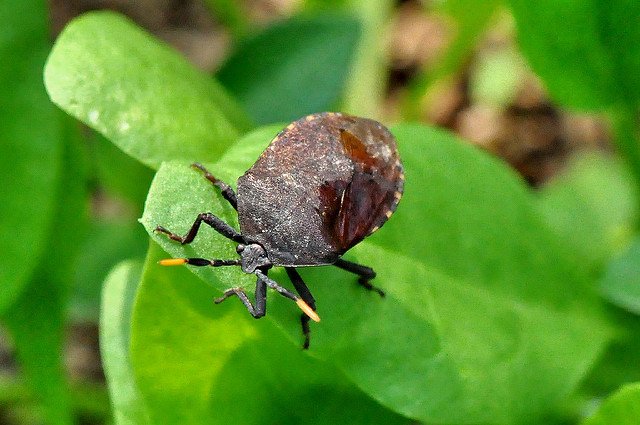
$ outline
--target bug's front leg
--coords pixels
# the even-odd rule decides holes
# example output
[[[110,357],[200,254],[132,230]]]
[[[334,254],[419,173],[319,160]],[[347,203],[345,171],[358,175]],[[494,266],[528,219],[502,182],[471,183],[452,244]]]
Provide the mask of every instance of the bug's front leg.
[[[228,224],[211,213],[200,213],[192,225],[189,231],[183,237],[161,226],[157,226],[154,231],[166,234],[169,238],[183,244],[188,244],[192,242],[199,231],[201,223],[205,223],[222,235],[238,243],[245,243],[245,241],[241,234]]]
[[[231,204],[233,208],[237,210],[237,197],[235,193],[231,187],[226,183],[218,179],[212,174],[202,165],[199,163],[193,163],[192,167],[197,169],[203,172],[205,178],[211,182],[214,185],[219,188],[223,197]]]

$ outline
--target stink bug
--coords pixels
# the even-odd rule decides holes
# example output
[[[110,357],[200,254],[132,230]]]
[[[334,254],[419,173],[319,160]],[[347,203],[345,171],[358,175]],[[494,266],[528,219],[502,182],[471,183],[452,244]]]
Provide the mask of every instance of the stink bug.
[[[266,314],[266,287],[271,288],[296,302],[303,312],[301,319],[306,349],[309,344],[309,319],[319,321],[314,298],[295,268],[307,266],[334,265],[359,276],[358,283],[384,296],[383,292],[368,282],[377,275],[371,268],[344,260],[340,256],[382,226],[395,210],[403,193],[404,176],[394,137],[384,126],[374,120],[337,113],[328,112],[309,115],[290,124],[275,137],[253,166],[237,182],[237,195],[229,185],[217,179],[200,164],[193,164],[211,183],[219,188],[223,197],[237,210],[240,228],[239,232],[211,213],[200,213],[189,231],[183,237],[158,225],[155,230],[182,244],[192,243],[203,221],[222,235],[238,243],[239,259],[231,260],[184,258],[161,260],[162,265],[189,264],[195,266],[240,266],[243,272],[257,275],[254,304],[243,289],[237,287],[226,290],[215,302],[219,303],[234,295],[239,298],[253,317],[260,318]],[[266,276],[272,266],[284,266],[298,296]]]

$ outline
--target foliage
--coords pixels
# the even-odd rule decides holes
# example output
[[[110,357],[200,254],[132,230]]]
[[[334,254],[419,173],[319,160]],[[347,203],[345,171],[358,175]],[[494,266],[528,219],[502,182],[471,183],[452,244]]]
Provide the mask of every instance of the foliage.
[[[125,18],[112,12],[90,12],[69,23],[49,53],[44,2],[32,0],[0,4],[0,15],[13,24],[0,31],[0,113],[3,181],[0,242],[6,248],[0,270],[0,318],[10,333],[29,389],[24,397],[41,404],[40,421],[68,425],[80,409],[81,392],[66,383],[60,361],[66,313],[84,320],[100,319],[103,361],[115,423],[434,423],[633,423],[640,408],[637,382],[640,300],[638,215],[640,175],[637,117],[640,90],[637,18],[640,5],[629,1],[508,2],[523,54],[559,106],[609,114],[619,152],[618,157],[588,156],[575,160],[564,174],[539,191],[533,191],[505,164],[448,133],[421,124],[404,122],[391,126],[404,161],[407,190],[397,212],[385,227],[349,252],[345,258],[376,266],[376,283],[388,293],[384,300],[356,286],[353,276],[330,266],[300,270],[316,296],[322,323],[312,325],[311,350],[300,350],[299,310],[287,299],[269,294],[269,315],[256,322],[236,299],[215,306],[210,300],[232,285],[251,290],[256,281],[236,268],[161,268],[156,261],[168,257],[234,258],[235,245],[204,227],[192,245],[181,246],[152,231],[159,224],[178,232],[186,231],[198,213],[209,210],[237,228],[235,211],[189,162],[201,161],[220,178],[233,185],[285,123],[308,112],[339,109],[357,113],[380,108],[381,34],[375,27],[387,19],[390,2],[332,1],[330,14],[323,2],[308,1],[306,13],[257,32],[232,2],[212,0],[207,3],[240,41],[214,79],[193,68],[184,58]],[[403,112],[411,118],[435,84],[460,68],[500,5],[493,0],[481,11],[469,0],[451,0],[438,7],[459,24],[458,35],[435,68],[421,71],[409,85]],[[132,214],[105,222],[87,219],[89,183],[130,206]],[[42,81],[43,66],[45,87],[53,104],[100,134],[85,148],[79,126],[60,113],[47,98]],[[582,400],[604,400],[592,417],[584,419]],[[269,275],[285,286],[290,284],[281,269]],[[0,394],[21,394],[7,384],[0,380]],[[8,395],[0,397],[0,406],[15,401]],[[136,232],[131,216],[142,215]],[[365,92],[372,98],[358,105]]]

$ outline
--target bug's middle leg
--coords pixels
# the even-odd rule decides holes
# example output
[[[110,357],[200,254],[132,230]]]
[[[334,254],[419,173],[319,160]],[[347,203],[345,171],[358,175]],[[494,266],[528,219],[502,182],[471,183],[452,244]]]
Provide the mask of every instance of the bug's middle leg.
[[[238,243],[245,243],[245,241],[241,234],[228,224],[211,213],[200,213],[197,217],[187,234],[183,236],[176,234],[161,226],[156,226],[155,231],[166,234],[171,239],[177,241],[184,245],[192,242],[197,234],[201,224],[203,222],[210,226],[219,233],[228,238]]]

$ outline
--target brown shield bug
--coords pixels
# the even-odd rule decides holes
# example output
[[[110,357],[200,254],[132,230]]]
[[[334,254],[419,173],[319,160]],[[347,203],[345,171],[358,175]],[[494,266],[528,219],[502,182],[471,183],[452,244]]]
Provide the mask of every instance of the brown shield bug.
[[[260,318],[266,314],[266,292],[267,286],[295,301],[303,312],[301,319],[305,339],[304,348],[309,346],[309,319],[319,321],[314,298],[295,268],[307,266],[333,265],[358,275],[360,284],[383,295],[382,291],[368,282],[377,275],[371,268],[344,260],[340,256],[382,226],[395,210],[403,193],[404,179],[403,169],[394,137],[383,125],[373,120],[340,113],[325,112],[309,115],[290,124],[275,137],[253,166],[237,181],[237,195],[229,185],[217,179],[200,164],[193,164],[209,181],[220,189],[223,197],[238,211],[240,232],[209,212],[199,214],[189,231],[183,237],[158,225],[155,230],[184,245],[192,242],[203,221],[224,236],[238,243],[237,252],[240,258],[235,260],[183,258],[161,260],[161,265],[226,266],[240,266],[243,271],[257,276],[254,304],[243,289],[237,287],[226,290],[216,304],[234,295],[240,299],[253,317]],[[283,266],[299,295],[294,294],[267,276],[269,269],[274,266]]]

